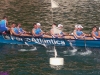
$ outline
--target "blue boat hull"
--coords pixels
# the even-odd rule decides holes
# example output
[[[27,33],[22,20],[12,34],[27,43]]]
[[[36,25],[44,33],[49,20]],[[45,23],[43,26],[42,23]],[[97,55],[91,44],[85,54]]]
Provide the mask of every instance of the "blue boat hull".
[[[24,45],[22,44],[33,45],[44,45],[42,44],[53,46],[53,45],[58,46],[80,46],[95,47],[100,47],[100,40],[85,40],[71,39],[66,39],[52,38],[36,38],[29,36],[18,36],[4,35],[0,34],[0,43],[15,44],[20,44]]]

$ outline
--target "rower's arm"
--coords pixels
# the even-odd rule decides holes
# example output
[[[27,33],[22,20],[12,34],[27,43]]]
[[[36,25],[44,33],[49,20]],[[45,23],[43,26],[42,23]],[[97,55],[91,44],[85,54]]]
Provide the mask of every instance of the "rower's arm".
[[[73,34],[74,36],[78,38],[78,35],[77,35],[75,30],[74,29]]]
[[[32,35],[36,36],[34,35],[36,35],[34,29],[32,29]]]
[[[46,33],[42,30],[41,29],[41,34],[45,34]]]
[[[83,32],[82,31],[82,36],[86,37],[85,36],[87,35]]]
[[[21,34],[16,34],[13,29],[9,30],[11,31],[11,34],[16,35],[20,36],[19,35]]]
[[[83,32],[82,35],[79,36],[77,35],[75,29],[73,33],[74,35],[74,37],[79,38],[80,38],[80,39],[84,37],[85,35]]]
[[[8,27],[8,20],[6,20],[6,24]]]
[[[98,35],[97,37],[93,31],[91,32],[93,33],[91,33],[93,37],[98,38],[100,38]]]
[[[34,29],[32,29],[32,35],[36,36],[40,36],[42,34],[37,35],[37,33],[36,35]]]
[[[100,29],[98,32],[98,36],[100,37]]]
[[[52,35],[54,35],[53,30],[51,28],[50,33]]]

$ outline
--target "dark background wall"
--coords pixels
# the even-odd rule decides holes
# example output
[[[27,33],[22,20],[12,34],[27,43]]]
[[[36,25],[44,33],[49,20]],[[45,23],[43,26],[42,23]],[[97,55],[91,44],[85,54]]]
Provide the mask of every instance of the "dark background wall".
[[[11,22],[18,22],[22,23],[22,25],[25,29],[30,30],[32,29],[32,24],[36,22],[40,22],[42,24],[42,28],[44,31],[48,31],[51,27],[52,21],[52,14],[50,0],[8,0],[10,1],[6,0],[0,0],[0,19],[5,15],[7,15],[9,18],[9,24],[10,26]],[[60,23],[64,25],[64,31],[72,32],[74,28],[74,25],[77,24],[83,24],[81,25],[85,28],[83,30],[86,32],[90,32],[92,27],[95,25],[100,26],[100,1],[98,0],[54,0],[59,4],[59,8],[57,8],[53,9],[53,19],[54,23],[60,24],[58,23]]]

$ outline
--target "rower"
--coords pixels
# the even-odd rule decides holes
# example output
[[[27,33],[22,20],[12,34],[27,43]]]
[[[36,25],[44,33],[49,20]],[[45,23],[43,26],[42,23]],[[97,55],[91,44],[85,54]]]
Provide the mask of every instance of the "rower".
[[[40,36],[36,34],[36,32],[37,26],[35,22],[33,25],[32,34],[34,37],[37,37]]]
[[[74,31],[70,34],[64,37],[67,39],[79,39],[75,36],[77,36],[76,32],[78,29],[78,24],[76,24],[75,27]]]
[[[41,24],[39,23],[34,23],[32,31],[32,35],[35,37],[43,37],[43,35],[42,31],[40,27]]]
[[[57,30],[58,28],[59,37],[62,38],[64,37],[64,32],[62,31],[63,29],[63,25],[62,24],[58,24]]]
[[[37,34],[41,34],[42,37],[45,32],[42,31],[41,28],[41,24],[40,23],[36,23],[37,27],[37,31],[36,29],[37,33]]]
[[[51,31],[50,29],[50,34],[51,34],[53,38],[61,38],[62,36],[61,32],[62,34],[62,30],[59,28],[64,25],[59,24],[57,29],[57,27],[55,23],[52,25]]]
[[[0,22],[0,31],[1,33],[5,33],[5,31],[7,32],[11,29],[7,27],[8,23],[7,17],[5,15],[2,20]]]
[[[44,37],[51,38],[51,36],[44,34],[46,33],[42,31],[40,27],[42,25],[39,23],[35,23],[33,24],[32,35],[35,37]]]
[[[31,36],[28,34],[31,34],[27,32],[21,28],[21,24],[19,22],[16,27],[16,30],[18,34],[21,34],[21,36]]]
[[[100,33],[97,33],[100,31],[97,31],[97,27],[95,25],[92,29],[92,30],[91,34],[94,40],[96,40],[100,39]]]
[[[14,23],[12,23],[10,32],[12,36],[13,35],[20,36],[21,34],[21,32],[20,34],[16,27],[16,24]]]
[[[80,25],[75,25],[75,31],[74,29],[73,34],[76,40],[77,39],[82,39],[86,36],[85,35],[82,31],[83,27]]]
[[[75,36],[77,36],[76,32],[78,29],[78,25],[76,23],[74,31],[72,31],[74,32],[70,34],[73,35],[76,40],[78,38]]]
[[[26,33],[26,31],[25,31],[21,28],[21,24],[19,22],[16,27],[16,28],[18,31],[18,32],[22,34]]]

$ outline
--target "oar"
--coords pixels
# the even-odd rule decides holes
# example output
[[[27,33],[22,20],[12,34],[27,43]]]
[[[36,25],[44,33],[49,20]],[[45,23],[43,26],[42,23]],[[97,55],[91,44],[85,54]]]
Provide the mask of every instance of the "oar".
[[[25,40],[25,38],[24,40],[25,36],[21,36],[25,45],[29,46],[29,45]]]
[[[28,46],[30,45],[28,43],[24,41],[24,44]]]
[[[24,40],[24,36],[22,36],[23,41],[25,45],[29,46],[29,44]],[[11,36],[13,35],[10,35],[11,39],[13,40],[15,39]],[[15,35],[15,37],[16,37],[16,36]]]
[[[86,40],[84,35],[83,39],[84,37],[84,42],[85,48],[87,51],[86,46]]]
[[[55,59],[57,56],[57,52],[54,44],[54,51]]]
[[[46,44],[44,43],[40,45],[45,46],[43,47],[47,48]],[[42,37],[43,39],[44,41],[44,37]]]
[[[58,54],[57,55],[57,51],[55,47],[55,41],[54,44],[54,54],[55,58],[56,58]],[[54,37],[53,40],[55,40]]]

